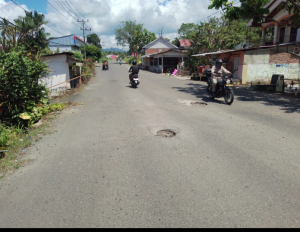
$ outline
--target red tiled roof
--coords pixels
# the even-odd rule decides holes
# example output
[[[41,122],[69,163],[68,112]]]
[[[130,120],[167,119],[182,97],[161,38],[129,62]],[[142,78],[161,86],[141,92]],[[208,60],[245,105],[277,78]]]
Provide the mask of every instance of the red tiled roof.
[[[190,47],[191,45],[192,40],[188,39],[182,39],[184,40],[179,40],[181,48],[182,47]]]

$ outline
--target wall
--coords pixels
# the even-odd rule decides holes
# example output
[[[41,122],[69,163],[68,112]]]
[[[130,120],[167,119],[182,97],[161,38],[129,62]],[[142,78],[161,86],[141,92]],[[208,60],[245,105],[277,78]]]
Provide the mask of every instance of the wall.
[[[285,79],[292,79],[299,78],[300,70],[299,61],[300,59],[295,56],[291,54],[286,52],[292,49],[286,46],[281,46],[283,47],[278,48],[278,54],[277,52],[277,48],[273,49],[269,49],[250,51],[245,52],[244,66],[243,79],[243,84],[253,82],[270,83],[273,74],[283,74]]]
[[[239,57],[239,62],[237,67],[237,71],[234,75],[234,79],[237,79],[242,80],[243,71],[244,63],[244,52],[242,51],[238,52],[230,53],[225,53],[220,55],[220,59],[224,60],[225,59],[229,56],[229,58],[226,63],[226,69],[227,69],[231,72],[235,71],[234,70],[234,66],[235,58]]]
[[[69,68],[69,64],[66,62],[67,58],[65,54],[63,55],[59,55],[46,57],[42,57],[42,60],[48,64],[48,68],[50,69],[50,73],[44,78],[42,78],[40,83],[46,86],[46,87],[50,87],[61,83],[66,81],[70,79]],[[51,92],[57,93],[51,96],[57,95],[59,91],[64,91],[66,88],[66,84],[62,84],[55,87],[51,88]],[[67,87],[70,88],[70,82],[69,84],[68,82]]]

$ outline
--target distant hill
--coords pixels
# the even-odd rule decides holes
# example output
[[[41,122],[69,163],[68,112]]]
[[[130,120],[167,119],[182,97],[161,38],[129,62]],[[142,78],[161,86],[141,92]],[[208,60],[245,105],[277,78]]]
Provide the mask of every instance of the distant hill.
[[[102,49],[102,51],[111,52],[109,51],[123,52],[128,52],[122,49],[116,48],[109,48],[107,49]]]

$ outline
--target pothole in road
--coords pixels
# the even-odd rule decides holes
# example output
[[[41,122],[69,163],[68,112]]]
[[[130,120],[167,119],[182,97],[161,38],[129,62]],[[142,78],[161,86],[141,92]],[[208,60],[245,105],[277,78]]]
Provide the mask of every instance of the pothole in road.
[[[169,129],[164,129],[166,130],[161,130],[157,132],[157,136],[163,137],[165,138],[169,138],[177,136],[175,135],[177,134],[173,131]]]
[[[191,105],[199,105],[206,106],[209,104],[202,102],[191,102]]]

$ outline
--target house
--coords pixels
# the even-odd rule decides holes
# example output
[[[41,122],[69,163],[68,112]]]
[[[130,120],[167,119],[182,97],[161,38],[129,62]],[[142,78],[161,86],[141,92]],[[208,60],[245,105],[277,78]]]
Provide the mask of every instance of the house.
[[[223,65],[231,72],[236,71],[234,74],[234,79],[240,80],[243,84],[260,82],[261,83],[271,83],[272,75],[276,74],[280,74],[284,75],[285,80],[294,80],[300,78],[300,40],[297,40],[297,29],[299,32],[298,37],[300,37],[300,30],[290,26],[289,18],[292,16],[287,11],[278,9],[278,6],[285,0],[272,0],[264,6],[269,8],[268,20],[266,19],[262,24],[254,23],[252,18],[247,24],[247,26],[252,27],[262,27],[262,44],[258,47],[247,47],[238,49],[226,50],[216,52],[197,54],[192,56],[208,56],[212,59],[216,59],[219,58],[223,60]],[[272,33],[273,41],[274,42],[270,43],[265,42],[265,32],[266,28],[272,28],[273,34]]]
[[[74,80],[72,81],[68,81],[74,78],[81,75],[81,68],[82,64],[79,60],[72,57],[72,53],[68,52],[62,53],[42,56],[41,59],[48,64],[49,72],[47,76],[41,79],[41,84],[45,85],[50,91],[52,96],[57,96],[61,92],[67,89],[75,88],[79,83],[79,79]]]
[[[167,69],[172,68],[177,68],[177,67],[180,62],[184,62],[187,58],[187,56],[183,51],[179,50],[179,48],[168,41],[161,36],[160,37],[143,47],[145,51],[145,55],[141,57],[142,61],[142,65],[146,67],[149,67],[149,70],[153,72],[162,73],[166,72]]]
[[[79,47],[85,44],[83,40],[78,36],[74,34],[70,34],[72,35],[68,35],[51,39],[49,41],[49,47],[51,51],[56,51],[58,46],[59,49],[59,52],[64,52],[75,51],[79,50]]]
[[[296,42],[297,32],[300,27],[292,27],[289,18],[295,14],[289,14],[289,12],[284,9],[280,9],[280,5],[286,0],[272,0],[263,7],[269,9],[269,13],[266,17],[262,23],[255,23],[253,19],[250,19],[248,23],[247,22],[247,27],[260,27],[262,31],[262,40],[261,45],[279,44],[292,42]],[[267,28],[272,29],[273,33],[271,43],[266,41],[265,32]]]

